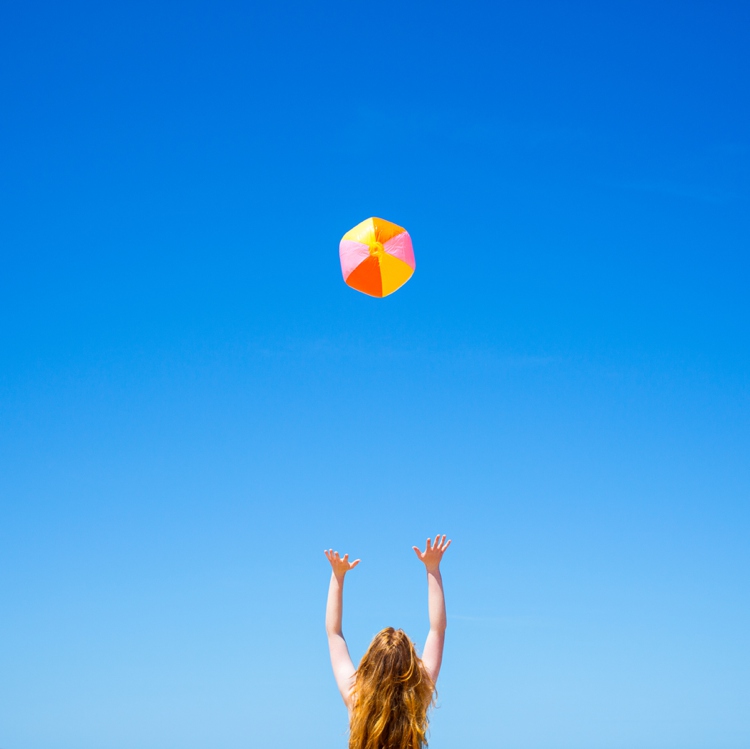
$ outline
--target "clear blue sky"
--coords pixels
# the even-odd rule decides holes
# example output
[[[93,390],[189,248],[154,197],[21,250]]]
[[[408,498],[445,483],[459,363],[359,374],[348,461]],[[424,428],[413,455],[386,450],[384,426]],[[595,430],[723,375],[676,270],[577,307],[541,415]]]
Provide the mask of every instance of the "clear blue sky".
[[[442,530],[455,540],[444,563],[450,629],[430,745],[434,749],[744,749],[750,746],[750,260],[750,6],[743,2],[293,3],[43,3],[33,0],[0,10],[0,748],[5,749],[328,749],[346,746],[346,715],[329,672],[322,617],[329,570],[321,550],[330,546],[364,559],[347,583],[345,628],[355,660],[379,628],[403,625],[421,645],[427,626],[423,572],[409,547]],[[374,214],[404,225],[413,237],[418,268],[410,283],[385,301],[364,297],[342,283],[337,242],[348,228]]]

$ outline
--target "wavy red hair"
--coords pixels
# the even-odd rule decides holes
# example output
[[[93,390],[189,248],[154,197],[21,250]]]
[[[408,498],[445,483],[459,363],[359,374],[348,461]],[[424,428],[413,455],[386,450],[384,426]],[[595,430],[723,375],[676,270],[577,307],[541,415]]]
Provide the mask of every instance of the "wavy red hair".
[[[421,749],[427,746],[428,710],[434,701],[435,686],[417,654],[413,643],[403,630],[388,627],[377,634],[362,659],[355,677],[350,728],[349,749]]]

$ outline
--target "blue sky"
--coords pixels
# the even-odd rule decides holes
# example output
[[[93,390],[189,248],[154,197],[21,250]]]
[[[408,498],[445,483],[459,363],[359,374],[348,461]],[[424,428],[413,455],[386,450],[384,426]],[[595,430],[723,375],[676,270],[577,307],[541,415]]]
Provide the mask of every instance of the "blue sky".
[[[345,629],[355,660],[382,626],[403,626],[421,644],[427,627],[423,574],[409,547],[440,530],[455,539],[444,564],[450,628],[430,746],[529,749],[740,749],[750,745],[750,573],[749,204],[748,5],[739,2],[426,4],[50,3],[28,2],[0,13],[0,255],[0,745],[1,749],[345,748],[346,716],[329,671],[322,619],[328,572],[322,548],[333,547],[364,559],[347,583]],[[367,299],[342,283],[337,243],[347,229],[373,214],[404,225],[413,237],[418,270],[406,287],[384,300]]]

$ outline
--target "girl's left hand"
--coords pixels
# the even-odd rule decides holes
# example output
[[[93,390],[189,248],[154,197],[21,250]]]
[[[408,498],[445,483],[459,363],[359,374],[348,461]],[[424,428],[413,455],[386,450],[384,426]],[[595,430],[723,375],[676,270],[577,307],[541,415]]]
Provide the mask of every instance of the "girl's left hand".
[[[330,549],[323,552],[331,565],[334,574],[338,577],[342,577],[349,571],[358,565],[361,560],[357,559],[352,562],[349,562],[349,553],[345,554],[343,558],[340,557],[338,552]]]

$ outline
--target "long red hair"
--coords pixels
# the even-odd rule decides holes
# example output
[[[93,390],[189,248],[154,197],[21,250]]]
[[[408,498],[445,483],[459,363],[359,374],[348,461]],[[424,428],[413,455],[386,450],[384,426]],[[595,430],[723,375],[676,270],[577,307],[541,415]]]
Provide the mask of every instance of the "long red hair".
[[[349,749],[421,749],[427,746],[428,710],[434,701],[435,686],[417,654],[413,643],[403,631],[388,627],[376,635],[361,661],[355,677],[350,725]]]

